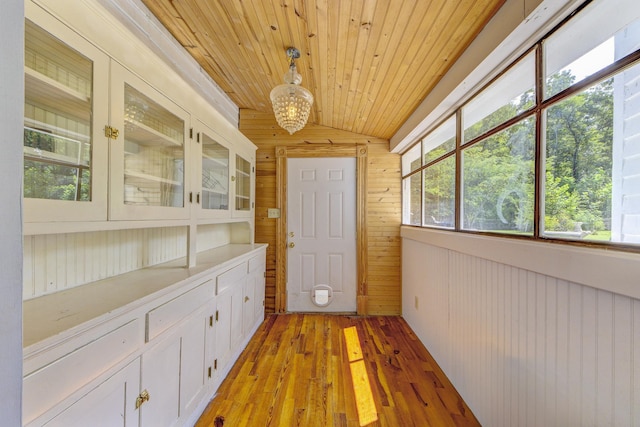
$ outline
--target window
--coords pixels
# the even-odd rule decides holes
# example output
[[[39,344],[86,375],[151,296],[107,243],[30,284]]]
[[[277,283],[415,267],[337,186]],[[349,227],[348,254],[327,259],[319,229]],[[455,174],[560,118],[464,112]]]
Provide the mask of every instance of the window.
[[[589,3],[535,45],[497,78],[459,108],[456,114],[438,126],[403,155],[404,224],[543,239],[573,240],[598,244],[640,245],[640,101],[640,10],[632,0],[602,0]],[[421,165],[416,162],[418,152],[422,152]],[[536,88],[535,81],[544,82],[544,87]],[[405,157],[411,168],[405,168]]]
[[[453,228],[455,224],[455,163],[456,127],[455,116],[453,116],[424,138],[422,142],[424,155],[423,156],[425,166],[424,173],[423,211],[424,213],[423,224],[442,227]]]
[[[529,234],[533,232],[534,180],[534,164],[535,142],[534,137],[535,119],[530,117],[468,147],[463,150],[462,183],[463,204],[462,215],[463,229]]]
[[[464,142],[466,143],[534,106],[535,66],[535,59],[534,52],[531,52],[513,66],[501,77],[478,95],[462,108],[462,118],[464,125]]]

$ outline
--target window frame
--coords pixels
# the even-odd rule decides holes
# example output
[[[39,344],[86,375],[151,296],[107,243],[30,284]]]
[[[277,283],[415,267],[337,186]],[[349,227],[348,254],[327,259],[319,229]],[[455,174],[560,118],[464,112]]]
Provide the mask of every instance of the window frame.
[[[421,200],[421,225],[404,224],[404,211],[402,217],[402,227],[427,228],[448,232],[473,234],[512,239],[520,239],[587,247],[608,248],[623,251],[640,252],[640,244],[608,241],[591,241],[566,239],[543,235],[541,218],[544,199],[543,189],[545,176],[544,170],[544,128],[543,121],[544,111],[576,94],[610,78],[627,69],[640,64],[640,49],[631,52],[607,66],[575,83],[561,91],[545,99],[544,50],[544,42],[577,15],[594,2],[586,1],[509,64],[493,78],[454,108],[453,112],[435,123],[401,154],[403,156],[420,145],[422,167],[401,176],[402,182],[416,174],[452,155],[456,156],[455,167],[455,226],[445,228],[424,224],[424,181],[422,185]],[[529,235],[506,234],[488,230],[472,230],[462,228],[461,211],[462,203],[461,180],[463,151],[529,117],[535,117],[534,182],[533,234]],[[502,123],[464,142],[462,115],[462,109],[493,85],[521,60],[533,53],[535,58],[534,63],[535,70],[534,103],[533,107],[519,113]],[[422,141],[453,116],[455,116],[456,124],[456,140],[455,149],[425,164]],[[402,199],[405,197],[403,185]]]

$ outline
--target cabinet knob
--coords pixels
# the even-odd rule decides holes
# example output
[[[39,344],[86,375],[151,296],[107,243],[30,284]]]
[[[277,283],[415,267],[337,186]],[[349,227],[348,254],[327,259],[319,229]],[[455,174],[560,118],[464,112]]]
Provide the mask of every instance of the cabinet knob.
[[[294,242],[290,242],[288,246],[290,247],[288,248],[293,248],[295,247],[295,243]]]
[[[244,301],[244,302],[248,302],[250,298],[247,296],[245,296]]]
[[[145,389],[146,390],[142,391],[136,399],[135,408],[137,409],[145,402],[150,400],[150,396],[148,391]]]

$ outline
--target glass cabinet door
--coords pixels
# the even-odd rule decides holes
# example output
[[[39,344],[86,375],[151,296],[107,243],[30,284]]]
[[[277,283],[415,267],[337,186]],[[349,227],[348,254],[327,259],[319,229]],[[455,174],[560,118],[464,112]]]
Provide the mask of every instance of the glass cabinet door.
[[[236,213],[244,212],[248,213],[251,209],[251,163],[247,160],[239,155],[236,155],[235,193],[235,209]]]
[[[125,84],[124,165],[124,203],[133,205],[173,207],[182,207],[184,202],[184,121],[174,115],[128,84]]]
[[[188,115],[182,110],[148,85],[121,68],[114,73],[112,92],[114,123],[122,123],[118,130],[118,140],[111,143],[112,182],[110,211],[112,219],[174,219],[185,218],[189,215],[185,205],[185,174],[186,144]]]
[[[202,133],[202,170],[201,181],[202,189],[201,206],[203,210],[208,211],[214,210],[228,212],[229,208],[229,150],[225,147],[214,140],[205,133]]]
[[[106,219],[106,171],[107,167],[106,144],[97,142],[95,121],[106,118],[107,91],[97,89],[96,75],[106,75],[109,60],[76,36],[66,40],[77,41],[80,48],[87,51],[82,53],[63,42],[31,21],[25,20],[25,89],[23,149],[24,153],[24,179],[25,221],[69,221]],[[96,100],[96,93],[105,95],[102,99]]]

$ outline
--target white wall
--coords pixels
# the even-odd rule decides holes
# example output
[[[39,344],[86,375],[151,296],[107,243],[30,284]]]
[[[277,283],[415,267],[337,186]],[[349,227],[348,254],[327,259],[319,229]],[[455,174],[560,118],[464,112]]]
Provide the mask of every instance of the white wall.
[[[445,240],[442,232],[403,228],[403,316],[435,358],[481,423],[487,426],[539,426],[543,427],[598,426],[639,426],[640,419],[640,300],[601,288],[628,289],[630,283],[640,288],[640,254],[597,255],[599,250],[574,250],[555,246],[565,246],[458,234]],[[583,285],[597,270],[612,278],[596,287]],[[557,265],[563,265],[562,278],[556,277]]]
[[[23,82],[23,61],[24,5],[22,0],[3,0],[0,16],[0,104],[0,144],[2,151],[0,158],[0,245],[0,336],[2,341],[0,347],[0,424],[8,426],[21,426],[22,362],[22,224],[21,214],[22,192],[22,134],[24,95]]]
[[[23,261],[23,299],[26,300],[151,266],[185,257],[187,253],[187,227],[164,227],[162,228],[151,228],[37,235],[24,236]],[[229,224],[200,225],[197,230],[198,252],[231,243],[231,228]]]

